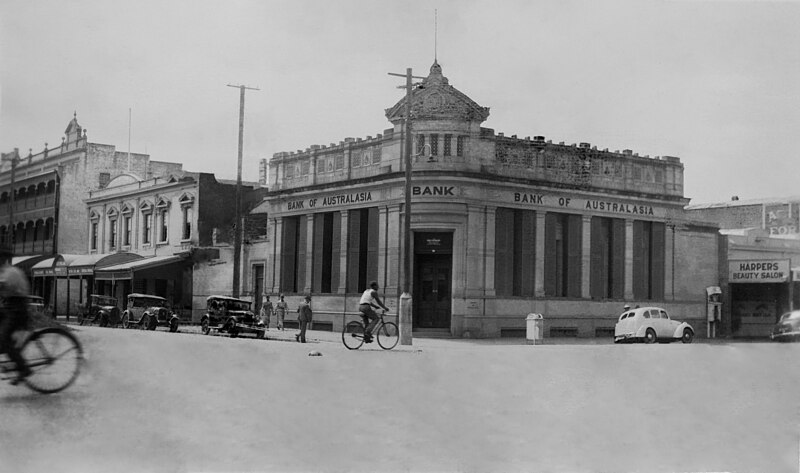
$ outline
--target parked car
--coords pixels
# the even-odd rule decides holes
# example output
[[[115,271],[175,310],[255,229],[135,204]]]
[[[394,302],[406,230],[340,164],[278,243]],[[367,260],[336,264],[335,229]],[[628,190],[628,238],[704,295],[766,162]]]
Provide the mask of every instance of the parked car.
[[[142,329],[153,330],[158,326],[168,326],[170,332],[177,332],[180,321],[179,317],[168,307],[166,299],[162,297],[138,293],[133,293],[128,295],[127,300],[127,307],[122,316],[122,327],[127,328],[135,325]]]
[[[621,314],[615,326],[614,343],[638,341],[643,341],[644,343],[665,342],[680,340],[684,343],[691,343],[694,337],[694,330],[688,323],[672,320],[664,309],[657,307],[643,307],[628,310]]]
[[[108,296],[96,294],[90,294],[87,303],[83,305],[83,309],[78,316],[80,325],[91,324],[97,324],[102,327],[113,326],[117,326],[120,322],[120,310],[117,304],[116,298]]]
[[[255,334],[257,338],[264,338],[266,328],[261,320],[252,312],[250,301],[224,296],[208,296],[207,301],[207,311],[201,319],[201,329],[204,334],[209,334],[212,329],[228,333],[232,338],[244,333],[250,333]]]
[[[770,335],[771,340],[776,341],[800,341],[800,310],[795,310],[783,314],[774,326]]]

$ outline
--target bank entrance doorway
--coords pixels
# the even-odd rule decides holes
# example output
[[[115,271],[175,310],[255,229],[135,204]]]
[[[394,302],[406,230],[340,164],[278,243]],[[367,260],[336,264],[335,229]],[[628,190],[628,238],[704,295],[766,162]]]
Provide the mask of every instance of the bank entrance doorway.
[[[414,250],[415,254],[413,300],[413,330],[436,329],[449,331],[451,322],[452,288],[452,233],[415,233],[415,241]]]

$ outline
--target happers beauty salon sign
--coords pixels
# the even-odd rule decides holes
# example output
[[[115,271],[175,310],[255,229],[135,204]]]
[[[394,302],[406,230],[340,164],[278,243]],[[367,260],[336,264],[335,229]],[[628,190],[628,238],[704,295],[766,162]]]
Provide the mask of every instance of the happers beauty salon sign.
[[[790,264],[790,260],[739,260],[735,261],[729,261],[729,279],[730,283],[782,283],[788,280]]]

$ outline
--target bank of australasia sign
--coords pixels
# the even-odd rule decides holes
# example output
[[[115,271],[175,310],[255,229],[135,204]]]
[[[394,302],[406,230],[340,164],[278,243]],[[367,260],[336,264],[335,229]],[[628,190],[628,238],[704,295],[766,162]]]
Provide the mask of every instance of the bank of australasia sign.
[[[788,281],[790,262],[789,260],[738,260],[734,261],[729,261],[729,279],[730,283],[779,283]]]

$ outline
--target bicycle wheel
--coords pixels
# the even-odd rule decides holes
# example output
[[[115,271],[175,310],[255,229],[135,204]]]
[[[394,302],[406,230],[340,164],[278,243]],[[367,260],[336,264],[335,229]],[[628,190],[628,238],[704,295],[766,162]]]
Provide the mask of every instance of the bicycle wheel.
[[[390,350],[396,346],[399,340],[399,330],[396,324],[392,322],[385,322],[377,331],[377,342],[384,350]]]
[[[31,370],[31,374],[24,379],[24,383],[33,390],[46,394],[58,392],[70,386],[78,376],[83,358],[83,352],[80,342],[70,332],[58,327],[52,327],[35,331],[23,344],[21,352]]]
[[[344,344],[349,350],[359,349],[364,342],[364,327],[362,323],[358,321],[350,321],[345,327],[342,333],[342,340]]]

